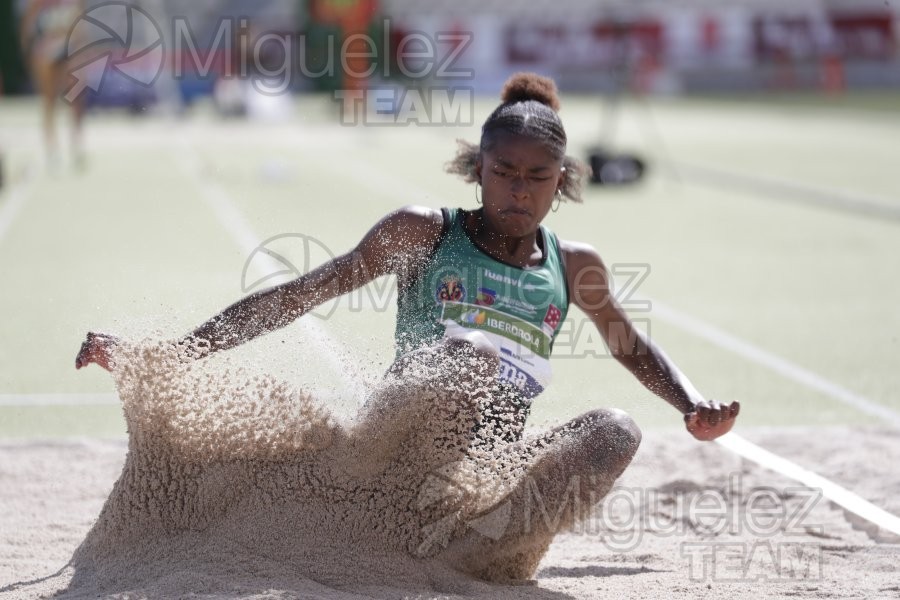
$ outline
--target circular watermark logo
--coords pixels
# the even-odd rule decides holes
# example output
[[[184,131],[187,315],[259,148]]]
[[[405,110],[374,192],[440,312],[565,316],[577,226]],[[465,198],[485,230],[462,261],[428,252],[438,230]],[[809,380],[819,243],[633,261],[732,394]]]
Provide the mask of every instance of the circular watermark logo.
[[[285,233],[273,236],[265,240],[251,252],[244,263],[241,279],[241,291],[246,294],[291,281],[307,274],[314,268],[334,260],[335,255],[327,246],[315,237],[299,233]],[[333,315],[340,300],[334,299],[316,307],[312,314],[322,319],[326,319]],[[310,283],[328,294],[327,287],[339,285],[336,279],[326,275]]]
[[[74,81],[65,95],[65,101],[74,102],[89,89],[96,93],[100,91],[107,73],[113,70],[131,82],[149,88],[161,74],[164,60],[164,48],[162,32],[151,16],[141,8],[122,2],[110,2],[96,6],[81,14],[72,26],[67,37],[67,59],[78,66],[73,67],[70,74]]]

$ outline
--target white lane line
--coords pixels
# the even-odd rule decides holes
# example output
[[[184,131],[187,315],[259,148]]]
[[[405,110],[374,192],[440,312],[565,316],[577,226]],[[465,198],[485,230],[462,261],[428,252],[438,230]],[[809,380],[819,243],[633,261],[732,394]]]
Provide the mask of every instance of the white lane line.
[[[659,318],[676,327],[774,371],[788,379],[821,393],[829,397],[900,428],[900,415],[888,408],[866,397],[845,388],[813,372],[692,316],[667,306],[659,301],[652,300],[652,315]]]
[[[180,153],[176,161],[186,177],[192,181],[200,191],[203,199],[246,256],[251,256],[262,243],[262,239],[257,235],[223,188],[215,182],[201,179],[198,159],[187,140],[182,139],[180,143]],[[350,362],[353,358],[348,348],[331,337],[325,329],[309,314],[308,316],[297,320],[297,326],[323,350],[322,354],[333,371],[339,376],[346,390],[350,392],[358,403],[362,403],[366,393],[365,376],[353,377],[354,369],[363,370],[366,362],[354,360],[354,368],[350,368]],[[261,253],[262,258],[251,265],[257,272],[255,277],[260,278],[270,273],[281,271],[285,267],[267,254]],[[262,268],[262,263],[266,263],[267,268]]]
[[[878,507],[843,487],[817,474],[760,447],[732,432],[715,440],[719,445],[766,468],[770,469],[799,482],[812,489],[820,490],[823,496],[851,512],[887,531],[900,535],[900,518]]]
[[[355,180],[361,188],[371,193],[378,193],[399,203],[400,206],[413,203],[421,202],[427,199],[433,199],[439,196],[434,190],[422,187],[400,178],[374,166],[368,162],[358,161],[353,164],[353,168],[339,171],[341,177],[348,177]],[[333,163],[329,162],[326,166],[337,172]]]
[[[26,201],[31,188],[30,182],[25,182],[15,185],[9,189],[5,199],[0,196],[0,243],[11,228],[12,223]]]
[[[799,183],[795,181],[769,176],[743,173],[707,166],[678,162],[677,167],[679,172],[686,175],[697,183],[729,188],[742,187],[746,190],[760,193],[765,198],[770,199],[774,197],[808,205],[828,207],[884,219],[900,220],[900,206],[895,199],[872,197],[844,190]]]
[[[666,306],[655,299],[652,303],[652,314],[676,327],[773,370],[785,377],[815,390],[868,414],[875,416],[900,427],[900,416],[885,407],[846,389],[812,372],[696,318]],[[759,465],[772,470],[814,489],[819,489],[825,497],[853,513],[896,535],[900,535],[900,518],[887,512],[843,487],[819,475],[752,443],[732,432],[716,440],[719,445]]]
[[[98,393],[94,394],[84,393],[56,393],[30,394],[0,394],[0,406],[7,407],[59,406],[113,405],[121,404],[117,395],[113,393]]]
[[[95,394],[81,393],[24,393],[22,394],[0,394],[0,407],[18,408],[23,407],[50,406],[117,406],[121,404],[118,394],[113,393],[99,393]],[[318,391],[316,397],[325,402],[336,402],[340,400],[340,395],[329,390]]]

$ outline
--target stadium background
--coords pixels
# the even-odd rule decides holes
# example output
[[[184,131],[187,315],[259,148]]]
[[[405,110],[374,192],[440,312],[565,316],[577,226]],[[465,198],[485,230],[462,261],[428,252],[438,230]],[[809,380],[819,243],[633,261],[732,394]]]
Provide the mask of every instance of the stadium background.
[[[900,187],[896,178],[900,119],[900,12],[894,0],[679,2],[534,1],[229,2],[202,0],[119,2],[104,14],[107,40],[93,48],[116,62],[87,88],[86,164],[79,167],[64,150],[61,164],[48,162],[41,138],[41,111],[19,49],[17,21],[24,2],[2,0],[0,18],[0,479],[27,483],[4,488],[0,566],[4,583],[44,575],[64,564],[99,512],[124,456],[125,425],[112,380],[97,367],[75,372],[73,357],[87,330],[178,337],[249,291],[346,251],[381,216],[403,204],[472,206],[472,188],[441,172],[458,138],[475,141],[507,75],[529,69],[554,77],[560,87],[572,155],[639,158],[648,168],[636,182],[588,186],[583,206],[565,205],[546,222],[564,238],[591,242],[616,271],[631,312],[708,397],[743,402],[737,433],[897,514],[900,485],[896,475],[900,338]],[[624,407],[644,430],[647,455],[639,456],[630,485],[664,487],[686,477],[699,491],[738,471],[782,490],[793,483],[711,444],[699,447],[683,431],[680,417],[615,364],[577,311],[570,311],[566,339],[555,348],[553,385],[536,403],[531,424],[542,427],[599,406]],[[290,327],[229,352],[229,359],[308,388],[334,411],[349,414],[391,361],[395,296],[383,280]],[[877,587],[887,568],[858,557],[881,551],[895,564],[896,548],[828,502],[820,504],[833,595],[848,596],[864,582]],[[684,590],[684,576],[663,559],[674,549],[654,550],[631,573],[587,543],[570,579],[606,579],[613,588],[631,576],[639,589],[654,570],[670,573],[666,590]],[[373,57],[353,65],[373,70],[372,77],[345,78],[339,65],[341,42],[352,32],[369,36]],[[69,455],[75,456],[89,491],[77,497],[56,480],[79,476]],[[571,551],[564,540],[539,585],[550,585]],[[289,272],[264,257],[267,248],[287,258]],[[191,44],[180,46],[175,21],[184,22]],[[70,527],[66,511],[80,501],[79,522]],[[817,589],[800,582],[794,595],[815,597]],[[66,103],[59,102],[58,125],[67,134]],[[414,56],[434,40],[433,62]],[[357,105],[339,101],[349,90],[363,100]],[[452,76],[436,66],[453,54]],[[699,453],[703,471],[683,467]],[[438,97],[438,108],[407,102]],[[744,592],[754,598],[760,589],[751,581]],[[90,0],[86,12],[110,4]]]

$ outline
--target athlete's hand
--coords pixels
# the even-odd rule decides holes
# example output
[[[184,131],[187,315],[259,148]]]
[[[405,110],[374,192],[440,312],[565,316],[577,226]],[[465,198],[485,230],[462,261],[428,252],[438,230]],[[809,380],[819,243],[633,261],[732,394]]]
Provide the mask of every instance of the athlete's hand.
[[[723,435],[731,430],[741,407],[737,400],[728,405],[712,400],[701,402],[696,405],[694,411],[687,413],[684,417],[687,430],[697,439],[703,441],[711,441]]]
[[[89,332],[85,340],[82,344],[75,361],[76,370],[85,367],[93,362],[109,372],[112,368],[111,354],[119,342],[119,338],[106,334]]]

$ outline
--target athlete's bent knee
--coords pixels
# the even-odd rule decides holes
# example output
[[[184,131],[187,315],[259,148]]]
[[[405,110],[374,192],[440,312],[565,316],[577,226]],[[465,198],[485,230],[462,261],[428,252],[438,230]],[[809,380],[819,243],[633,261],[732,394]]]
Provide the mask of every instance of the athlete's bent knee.
[[[621,449],[629,454],[629,461],[637,451],[642,440],[642,435],[641,431],[631,416],[626,412],[620,409],[607,409],[608,417],[614,431],[614,436],[617,440]]]
[[[580,426],[588,428],[593,452],[593,457],[599,465],[621,472],[628,466],[636,453],[642,438],[641,432],[634,420],[626,412],[619,409],[598,409],[587,413],[575,420]]]

